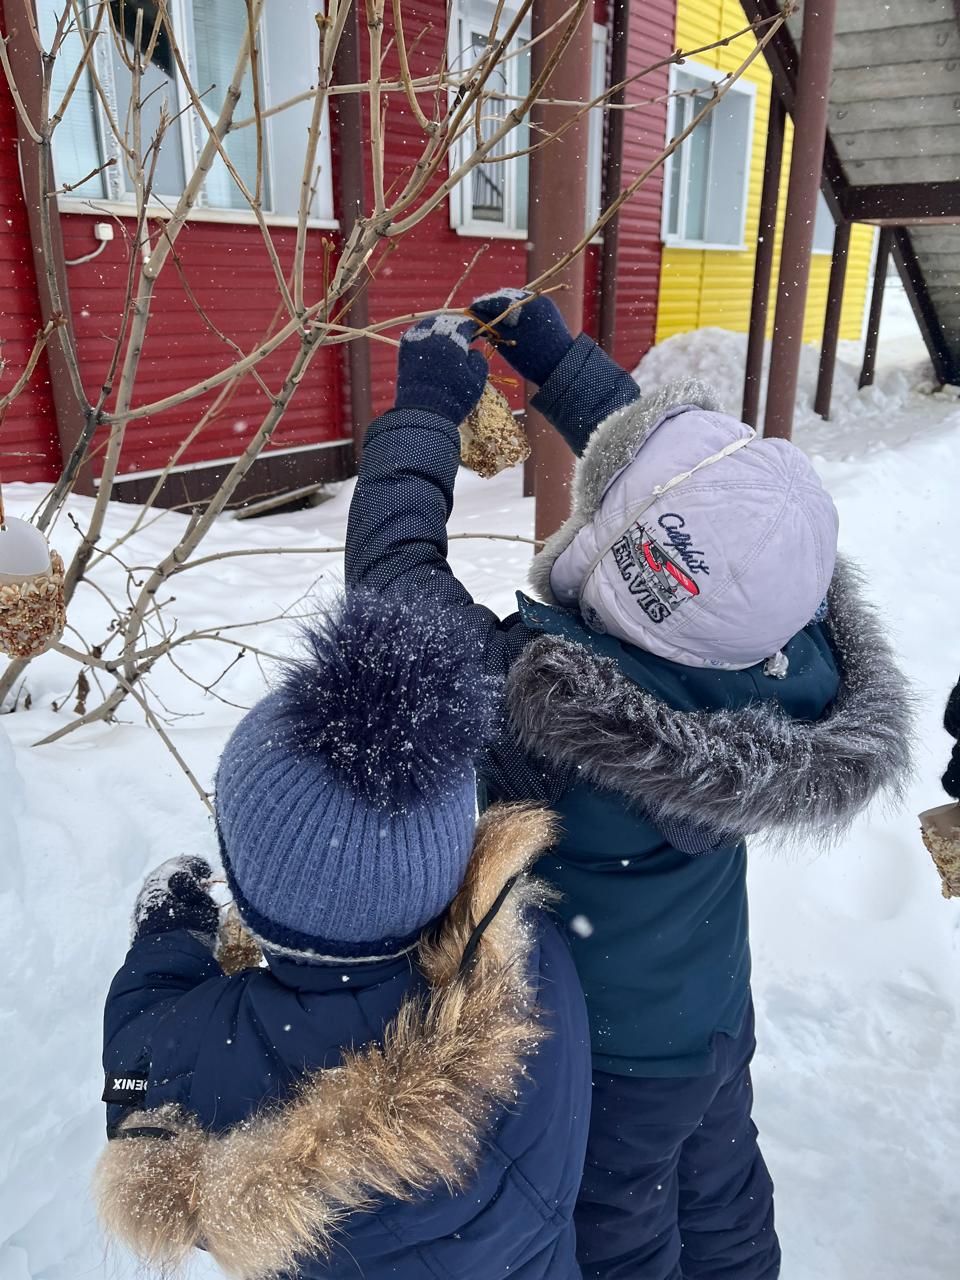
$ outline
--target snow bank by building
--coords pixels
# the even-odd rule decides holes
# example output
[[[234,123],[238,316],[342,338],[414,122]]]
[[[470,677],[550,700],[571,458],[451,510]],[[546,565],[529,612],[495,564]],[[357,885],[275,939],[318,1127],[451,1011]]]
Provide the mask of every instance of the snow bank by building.
[[[752,864],[752,910],[760,1041],[757,1116],[778,1190],[788,1280],[943,1280],[955,1274],[960,1140],[960,905],[944,902],[917,830],[916,811],[939,800],[937,780],[948,750],[938,717],[960,666],[960,404],[916,392],[924,369],[883,368],[876,387],[858,395],[854,365],[840,363],[832,424],[801,411],[798,439],[813,455],[841,510],[843,548],[860,561],[917,690],[920,718],[917,780],[903,814],[872,813],[835,850],[755,848]],[[129,705],[122,724],[93,727],[47,748],[30,745],[62,725],[73,667],[49,655],[31,669],[32,710],[0,720],[0,946],[5,962],[0,1004],[5,1054],[0,1080],[0,1280],[128,1279],[141,1274],[128,1260],[104,1251],[86,1189],[90,1168],[103,1139],[98,1028],[103,995],[126,945],[130,907],[145,872],[174,853],[216,851],[208,816],[172,760]],[[180,631],[304,609],[338,584],[340,557],[306,554],[281,560],[251,556],[185,574],[175,583]],[[150,686],[171,712],[171,733],[194,771],[207,784],[228,728],[264,689],[258,658],[248,653],[217,686],[222,703],[166,666]],[[646,387],[692,373],[717,382],[728,406],[738,406],[744,339],[719,330],[674,338],[648,354],[638,374]],[[342,537],[350,485],[313,512],[246,523],[220,520],[206,548],[337,545]],[[462,475],[453,527],[459,531],[530,533],[533,513],[515,473],[488,482]],[[529,547],[504,542],[454,541],[454,564],[481,601],[506,613],[524,580]],[[139,535],[129,559],[142,565],[168,545],[183,516],[167,513]],[[100,635],[108,613],[102,598],[86,589],[71,612],[71,624],[90,639]],[[193,675],[208,684],[234,656],[209,643],[184,656]],[[284,651],[293,623],[280,620],[243,633],[261,650]],[[14,513],[32,510],[40,490],[15,487],[7,502]],[[803,394],[811,396],[817,356],[804,355]],[[125,527],[130,511],[111,510],[108,537]],[[120,589],[115,567],[101,580],[109,593]],[[67,551],[72,537],[64,521],[56,540]]]

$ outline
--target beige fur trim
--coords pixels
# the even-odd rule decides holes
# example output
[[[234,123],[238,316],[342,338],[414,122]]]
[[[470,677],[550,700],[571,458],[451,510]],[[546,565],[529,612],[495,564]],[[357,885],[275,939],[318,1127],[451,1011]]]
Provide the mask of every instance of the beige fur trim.
[[[329,1251],[334,1233],[349,1214],[372,1208],[380,1197],[411,1199],[435,1184],[463,1187],[476,1167],[484,1134],[499,1105],[514,1099],[517,1082],[544,1034],[527,985],[532,933],[525,919],[524,905],[544,898],[535,883],[521,879],[481,938],[475,965],[466,976],[459,976],[460,961],[473,931],[512,876],[521,875],[556,838],[553,815],[524,805],[492,808],[480,821],[467,877],[438,935],[421,943],[420,964],[431,986],[427,998],[405,1000],[382,1043],[345,1056],[342,1067],[313,1075],[290,1102],[220,1136],[203,1132],[185,1111],[171,1106],[130,1116],[122,1127],[159,1126],[175,1132],[173,1138],[140,1137],[111,1141],[98,1163],[95,1192],[106,1229],[149,1264],[176,1267],[201,1243],[228,1274],[242,1280],[262,1280],[296,1268],[298,1258]]]

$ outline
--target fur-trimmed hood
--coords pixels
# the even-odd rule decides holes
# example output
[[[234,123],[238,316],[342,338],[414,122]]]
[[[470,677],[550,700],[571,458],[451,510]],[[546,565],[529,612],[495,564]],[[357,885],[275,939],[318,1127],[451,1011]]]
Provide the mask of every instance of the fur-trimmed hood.
[[[482,817],[466,879],[438,931],[421,939],[418,963],[429,984],[425,997],[407,997],[380,1043],[346,1054],[341,1066],[307,1077],[295,1097],[220,1135],[204,1131],[187,1112],[172,1105],[128,1115],[100,1159],[96,1174],[97,1197],[104,1226],[150,1265],[180,1265],[196,1245],[205,1248],[228,1275],[253,1280],[294,1271],[300,1258],[329,1253],[337,1230],[351,1213],[373,1209],[382,1198],[410,1200],[437,1186],[462,1189],[479,1163],[486,1133],[500,1106],[514,1102],[525,1063],[545,1034],[530,986],[529,962],[534,936],[526,908],[544,903],[546,891],[523,873],[555,839],[555,819],[545,811],[524,806],[500,806]]]
[[[677,711],[629,679],[612,658],[603,657],[568,639],[544,636],[530,643],[511,671],[506,697],[514,727],[524,748],[558,766],[573,767],[596,787],[618,793],[654,818],[688,821],[739,835],[774,830],[789,834],[831,833],[849,823],[881,791],[899,800],[910,773],[913,701],[874,611],[862,598],[857,570],[840,561],[829,594],[828,627],[841,676],[840,692],[825,714],[815,721],[792,718],[774,701],[753,701],[738,710]]]

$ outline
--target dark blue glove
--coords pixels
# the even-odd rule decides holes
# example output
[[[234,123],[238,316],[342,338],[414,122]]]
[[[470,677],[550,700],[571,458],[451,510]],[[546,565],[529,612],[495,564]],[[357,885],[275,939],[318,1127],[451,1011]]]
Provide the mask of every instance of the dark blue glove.
[[[211,876],[211,867],[200,857],[181,856],[167,860],[148,875],[137,898],[134,910],[134,940],[176,929],[186,929],[214,947],[219,925],[219,909],[202,882]]]
[[[523,290],[505,289],[474,300],[470,308],[472,313],[492,327],[499,341],[498,352],[523,378],[539,387],[544,385],[575,342],[553,300],[546,296],[533,297]],[[506,317],[495,324],[497,317],[512,307]],[[513,305],[531,297],[521,306]]]
[[[395,405],[399,409],[421,409],[437,414],[459,426],[479,402],[488,376],[487,362],[480,352],[469,348],[477,335],[478,326],[474,321],[458,315],[442,314],[421,321],[403,335],[400,345]]]
[[[945,792],[953,798],[960,801],[960,680],[949,697],[944,719],[944,728],[956,741],[947,769],[943,776],[942,783]]]

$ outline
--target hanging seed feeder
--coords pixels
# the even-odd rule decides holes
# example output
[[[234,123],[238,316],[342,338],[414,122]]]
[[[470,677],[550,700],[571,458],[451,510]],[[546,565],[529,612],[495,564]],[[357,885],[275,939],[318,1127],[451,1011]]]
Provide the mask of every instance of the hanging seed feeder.
[[[0,490],[0,651],[13,659],[29,659],[42,653],[62,635],[65,624],[64,583],[65,570],[61,556],[50,549],[44,535],[28,522],[17,518],[6,518]]]
[[[234,905],[230,905],[221,919],[216,952],[216,957],[223,971],[229,976],[251,969],[259,968],[263,961],[263,953],[260,946],[245,927]]]
[[[491,478],[503,470],[526,460],[530,454],[530,444],[502,393],[489,380],[476,407],[460,426],[461,446],[461,460],[464,465],[484,478]]]
[[[476,407],[460,425],[461,451],[461,463],[484,478],[491,478],[503,470],[525,461],[530,456],[531,448],[525,433],[511,409],[507,400],[492,381],[488,379]],[[494,345],[488,344],[486,353],[488,360],[496,349]]]
[[[920,815],[922,838],[940,874],[942,893],[945,898],[960,897],[960,803],[953,802],[927,811]]]

